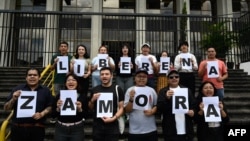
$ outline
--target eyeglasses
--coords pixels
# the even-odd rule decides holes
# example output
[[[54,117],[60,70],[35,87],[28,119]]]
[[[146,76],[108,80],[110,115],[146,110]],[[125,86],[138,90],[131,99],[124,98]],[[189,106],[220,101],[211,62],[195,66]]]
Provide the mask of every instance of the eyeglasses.
[[[178,76],[169,76],[169,79],[173,79],[174,78],[178,79],[180,77]]]

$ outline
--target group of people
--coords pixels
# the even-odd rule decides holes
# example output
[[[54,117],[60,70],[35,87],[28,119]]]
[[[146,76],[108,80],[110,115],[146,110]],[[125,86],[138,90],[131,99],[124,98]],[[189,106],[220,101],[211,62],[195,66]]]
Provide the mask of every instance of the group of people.
[[[108,54],[108,48],[105,46],[99,46],[98,55],[91,60],[89,56],[85,45],[81,45],[77,46],[74,56],[68,54],[68,42],[61,42],[59,48],[59,53],[54,55],[51,60],[51,70],[55,70],[54,87],[56,95],[53,97],[50,90],[39,83],[40,73],[37,68],[29,68],[26,73],[26,84],[20,85],[13,89],[6,101],[4,108],[6,110],[14,109],[14,114],[12,118],[11,135],[11,141],[25,140],[30,141],[43,141],[45,136],[45,128],[46,118],[50,115],[56,119],[55,130],[55,141],[84,141],[84,120],[91,110],[93,114],[93,141],[118,141],[120,133],[117,119],[126,114],[129,118],[129,128],[128,141],[136,141],[140,140],[153,141],[158,141],[158,136],[156,122],[156,115],[160,114],[162,122],[162,132],[165,141],[193,141],[194,137],[194,124],[197,124],[197,135],[198,141],[223,141],[223,126],[229,122],[229,116],[225,105],[223,101],[224,92],[223,81],[228,77],[226,65],[216,57],[216,50],[212,47],[207,50],[207,59],[202,61],[198,67],[195,55],[191,54],[188,50],[188,42],[184,41],[179,46],[180,52],[175,58],[173,64],[169,59],[167,51],[162,51],[159,61],[154,55],[150,54],[151,47],[148,43],[144,43],[141,47],[141,54],[133,58],[132,51],[129,44],[125,44],[121,47],[119,60],[114,60]],[[198,71],[198,75],[203,79],[197,97],[195,94],[195,78],[194,71]],[[89,90],[90,74],[92,79],[92,86]],[[115,83],[113,83],[114,71],[116,74]],[[157,83],[154,82],[157,77]]]

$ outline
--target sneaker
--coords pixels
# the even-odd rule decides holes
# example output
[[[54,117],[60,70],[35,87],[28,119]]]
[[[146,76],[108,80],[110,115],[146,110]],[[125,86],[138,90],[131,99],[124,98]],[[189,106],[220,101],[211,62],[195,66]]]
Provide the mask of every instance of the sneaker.
[[[57,123],[56,122],[56,120],[57,119],[53,118],[52,119],[51,118],[49,122],[53,124]]]

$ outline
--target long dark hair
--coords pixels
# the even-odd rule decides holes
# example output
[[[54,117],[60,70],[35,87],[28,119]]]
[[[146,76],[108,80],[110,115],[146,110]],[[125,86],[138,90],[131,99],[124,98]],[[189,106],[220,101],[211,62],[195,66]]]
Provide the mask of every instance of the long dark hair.
[[[83,57],[87,59],[88,58],[90,58],[89,54],[88,54],[86,46],[82,44],[78,45],[75,51],[75,55],[74,55],[77,60],[79,58],[78,49],[79,47],[83,47],[85,49],[85,53]]]
[[[66,84],[68,77],[72,76],[77,82],[77,86],[76,89],[78,94],[80,91],[80,87],[81,89],[80,83],[78,78],[79,77],[74,74],[74,73],[71,73],[67,74],[64,82],[65,86],[65,90],[69,89],[66,87]]]
[[[204,86],[204,85],[209,84],[211,84],[214,90],[214,96],[219,96],[217,94],[217,90],[215,86],[212,82],[208,81],[206,81],[202,83],[199,88],[199,92],[197,98],[198,101],[202,101],[202,97],[204,97],[204,93],[203,95],[202,90]]]
[[[128,48],[128,57],[133,57],[132,53],[132,49],[128,43],[124,43],[120,49],[119,54],[120,57],[124,55],[123,54],[122,49],[126,47]]]

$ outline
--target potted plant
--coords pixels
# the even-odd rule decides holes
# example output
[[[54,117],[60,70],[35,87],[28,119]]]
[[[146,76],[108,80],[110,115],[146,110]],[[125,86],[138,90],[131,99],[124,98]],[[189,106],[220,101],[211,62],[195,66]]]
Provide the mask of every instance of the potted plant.
[[[223,21],[225,22],[219,22],[215,24],[207,23],[207,25],[203,28],[206,28],[205,32],[202,36],[202,38],[200,42],[203,49],[207,50],[210,47],[214,47],[216,51],[216,57],[225,61],[226,56],[231,50],[234,46],[236,42],[236,36],[232,30],[226,25],[227,21]]]

